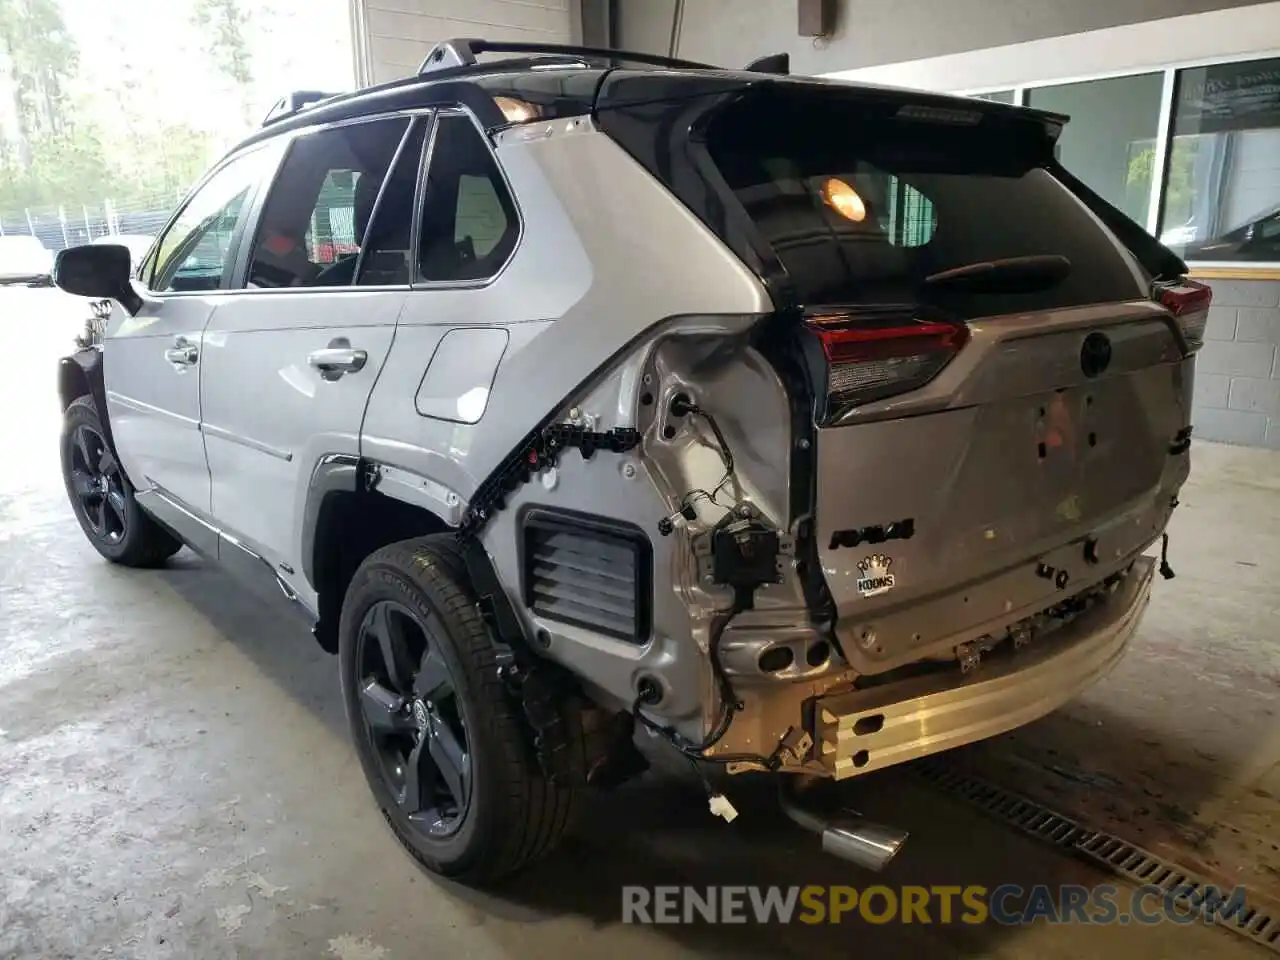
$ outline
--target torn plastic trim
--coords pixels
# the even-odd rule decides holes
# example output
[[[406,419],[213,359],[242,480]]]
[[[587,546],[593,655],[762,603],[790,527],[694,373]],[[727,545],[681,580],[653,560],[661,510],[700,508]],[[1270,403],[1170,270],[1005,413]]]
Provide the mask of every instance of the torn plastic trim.
[[[367,491],[374,491],[428,511],[438,517],[450,527],[458,528],[467,509],[467,503],[458,493],[447,486],[429,477],[402,468],[373,461],[364,461],[363,476],[363,488]]]

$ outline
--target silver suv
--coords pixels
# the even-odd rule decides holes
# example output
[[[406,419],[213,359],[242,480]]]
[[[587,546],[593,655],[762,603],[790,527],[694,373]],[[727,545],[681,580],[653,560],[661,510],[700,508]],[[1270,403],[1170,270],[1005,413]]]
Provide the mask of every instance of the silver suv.
[[[124,247],[89,245],[61,253],[55,277],[64,291],[112,302],[90,344],[61,364],[65,482],[78,520],[101,555],[128,566],[160,565],[184,543],[303,615],[338,663],[352,733],[372,792],[400,841],[431,870],[479,885],[513,872],[555,845],[585,795],[644,770],[635,735],[644,731],[704,768],[781,773],[786,810],[841,856],[878,867],[902,846],[902,832],[831,811],[821,786],[1015,728],[1054,709],[1106,673],[1122,654],[1147,604],[1159,541],[1187,474],[1193,371],[1211,296],[1179,259],[1055,162],[1064,117],[988,102],[790,77],[777,57],[742,71],[586,48],[452,41],[433,49],[418,76],[343,96],[294,95],[196,187],[134,272]],[[710,785],[711,809],[732,820],[733,806]]]

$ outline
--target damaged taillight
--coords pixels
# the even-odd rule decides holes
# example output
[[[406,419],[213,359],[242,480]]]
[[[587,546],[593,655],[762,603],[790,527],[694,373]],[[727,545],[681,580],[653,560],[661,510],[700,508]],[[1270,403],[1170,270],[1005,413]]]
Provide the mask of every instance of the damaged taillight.
[[[1184,278],[1174,282],[1158,286],[1155,291],[1155,298],[1172,313],[1177,320],[1186,339],[1194,348],[1203,345],[1212,297],[1212,290],[1208,285]]]
[[[916,389],[932,380],[963,347],[969,336],[965,324],[927,321],[906,317],[876,319],[822,316],[808,318],[808,325],[820,343],[828,365],[828,393],[830,402],[842,405],[862,404]]]

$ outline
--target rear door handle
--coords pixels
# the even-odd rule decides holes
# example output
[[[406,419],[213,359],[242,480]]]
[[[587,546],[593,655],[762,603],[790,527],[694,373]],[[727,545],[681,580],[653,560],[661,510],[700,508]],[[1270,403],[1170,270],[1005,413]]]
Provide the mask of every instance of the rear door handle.
[[[166,361],[177,368],[182,368],[194,365],[198,362],[199,352],[197,346],[191,343],[184,337],[176,337],[173,347],[165,350],[164,354]]]
[[[308,364],[319,371],[324,380],[337,380],[345,374],[360,371],[367,362],[368,356],[366,351],[352,348],[347,338],[334,338],[326,348],[315,350],[308,355]]]

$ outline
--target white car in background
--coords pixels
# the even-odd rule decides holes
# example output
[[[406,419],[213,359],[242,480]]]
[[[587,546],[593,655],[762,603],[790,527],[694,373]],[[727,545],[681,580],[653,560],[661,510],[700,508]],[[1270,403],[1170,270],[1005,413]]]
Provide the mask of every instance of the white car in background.
[[[135,271],[149,250],[154,241],[155,237],[144,235],[121,234],[117,235],[107,235],[93,239],[92,244],[115,244],[125,246],[130,252],[132,267]]]
[[[54,256],[37,237],[26,235],[0,236],[0,284],[51,284]]]

